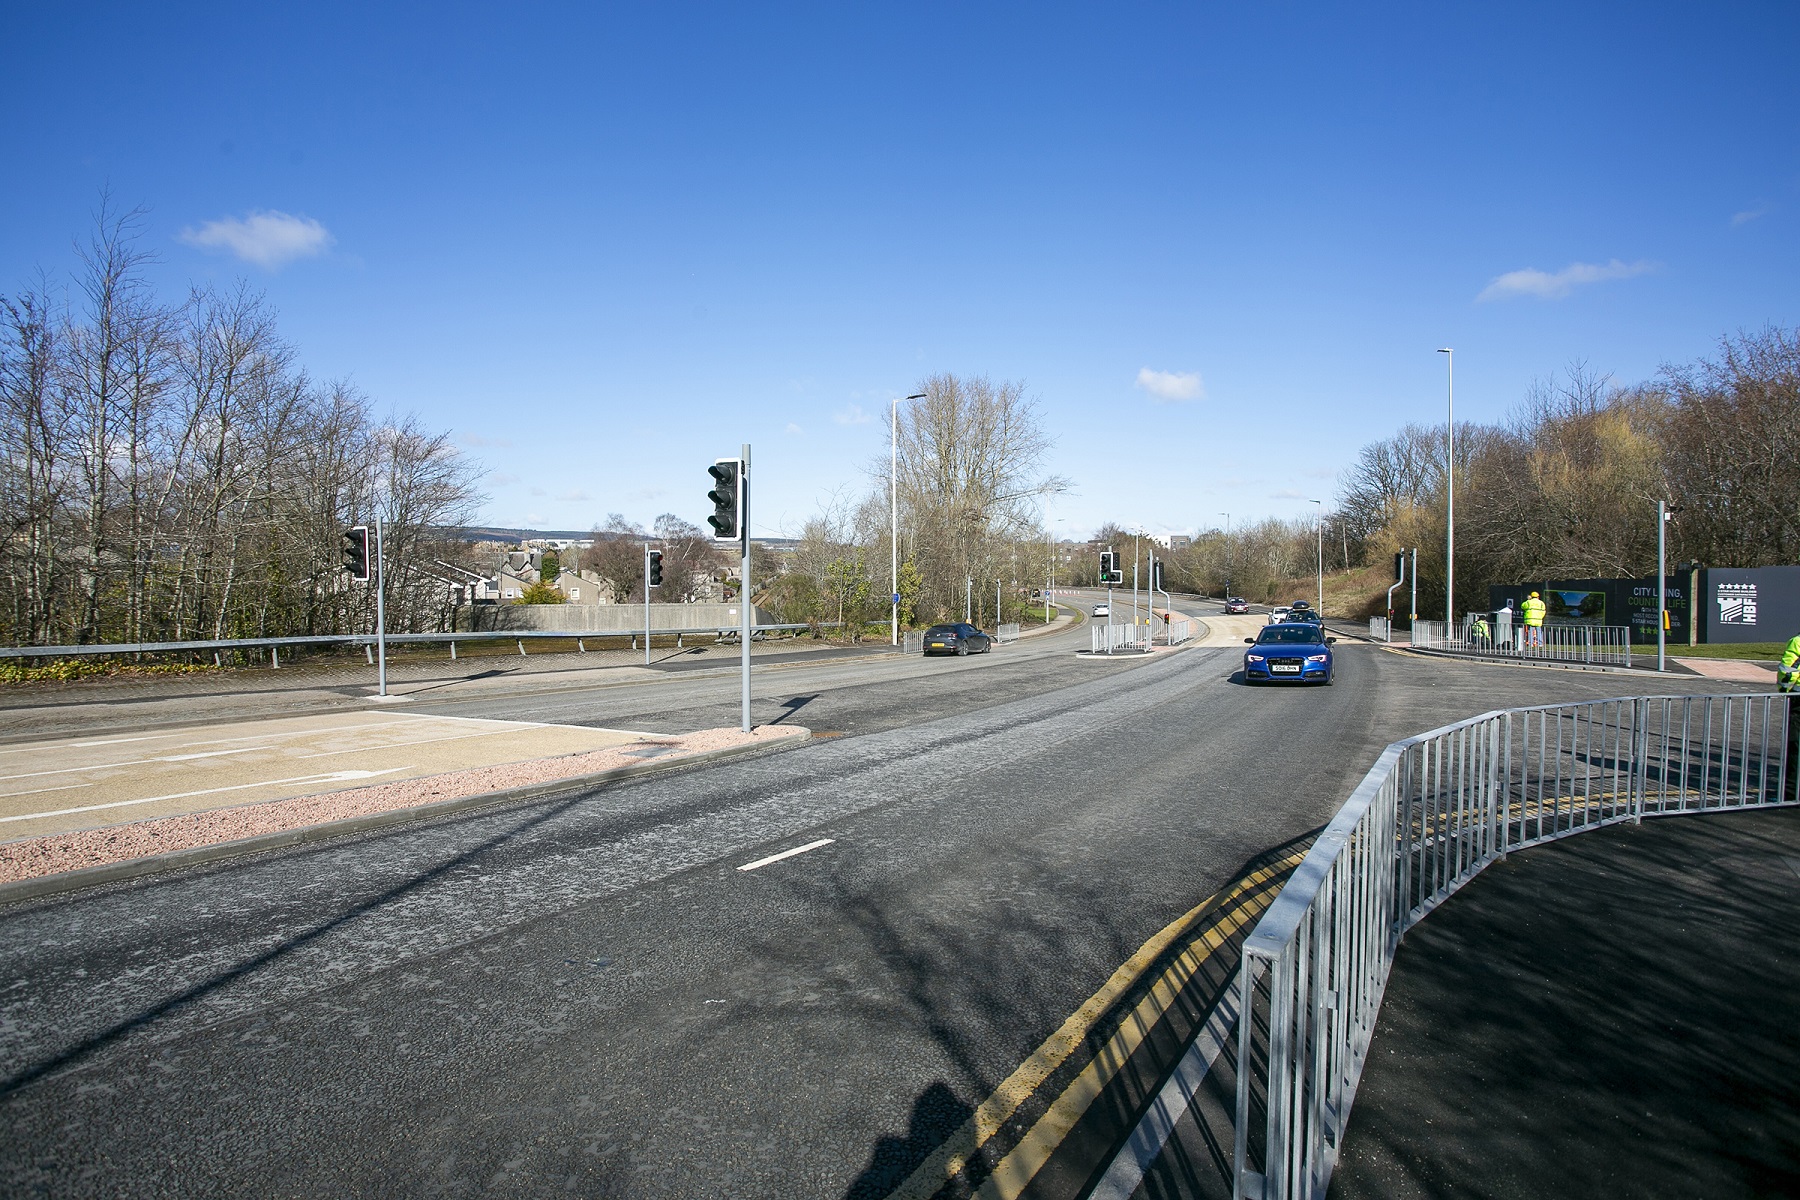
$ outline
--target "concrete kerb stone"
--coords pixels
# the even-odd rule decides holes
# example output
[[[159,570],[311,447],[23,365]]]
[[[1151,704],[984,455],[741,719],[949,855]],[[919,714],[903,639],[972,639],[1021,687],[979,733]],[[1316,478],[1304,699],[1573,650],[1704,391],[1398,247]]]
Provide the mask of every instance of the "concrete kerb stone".
[[[42,898],[109,883],[126,881],[237,857],[457,815],[477,809],[545,798],[658,772],[674,770],[730,758],[752,758],[793,749],[812,739],[811,729],[795,726],[793,735],[775,742],[723,747],[669,759],[657,759],[590,774],[416,805],[234,840],[0,884],[0,905]]]

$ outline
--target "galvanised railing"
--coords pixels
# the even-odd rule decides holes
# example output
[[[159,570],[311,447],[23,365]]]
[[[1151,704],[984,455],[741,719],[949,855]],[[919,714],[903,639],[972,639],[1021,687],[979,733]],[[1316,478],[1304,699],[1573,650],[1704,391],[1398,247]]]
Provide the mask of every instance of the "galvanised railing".
[[[280,650],[303,646],[360,646],[372,653],[378,639],[375,634],[324,635],[177,641],[151,643],[0,647],[0,659],[78,657],[211,651],[217,654],[267,649],[273,666],[280,667]],[[625,629],[594,631],[496,631],[437,633],[388,633],[385,639],[389,645],[447,644],[454,660],[458,643],[492,641],[515,641],[520,655],[524,655],[526,641],[575,641],[580,652],[586,652],[585,640],[628,639],[635,650],[644,630]],[[692,636],[738,637],[737,627],[698,627],[681,629],[654,628],[653,634],[659,638]],[[795,632],[812,628],[804,624],[755,625],[752,638],[775,632]]]
[[[1093,623],[1091,627],[1091,653],[1109,653],[1119,649],[1146,649],[1148,639],[1148,627],[1143,625]]]
[[[1234,1196],[1259,1200],[1315,1200],[1326,1195],[1394,956],[1402,935],[1489,864],[1514,850],[1645,816],[1742,810],[1789,804],[1789,698],[1775,694],[1615,699],[1490,713],[1389,745],[1326,829],[1246,941],[1240,967]]]
[[[1371,640],[1387,643],[1392,641],[1391,622],[1387,617],[1369,617],[1368,622],[1369,636]]]
[[[1535,660],[1631,666],[1630,627],[1559,624],[1528,627],[1517,621],[1506,627],[1490,621],[1487,633],[1479,633],[1471,620],[1447,630],[1443,622],[1421,620],[1412,623],[1411,644],[1413,648]]]

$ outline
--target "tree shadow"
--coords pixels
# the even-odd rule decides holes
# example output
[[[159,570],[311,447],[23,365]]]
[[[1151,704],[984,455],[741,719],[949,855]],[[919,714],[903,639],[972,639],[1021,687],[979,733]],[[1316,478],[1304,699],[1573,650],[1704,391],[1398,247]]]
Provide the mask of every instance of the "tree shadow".
[[[5,1102],[36,1081],[112,1045],[165,1016],[202,999],[311,944],[367,914],[445,876],[473,860],[546,823],[581,803],[584,797],[576,796],[546,806],[533,801],[533,812],[501,832],[333,916],[283,940],[267,950],[221,970],[167,998],[150,1005],[5,1078],[0,1080],[0,1102]],[[175,879],[194,877],[186,873],[149,882],[143,887],[154,887]],[[335,848],[335,843],[325,843],[318,851]],[[231,865],[204,873],[236,869]]]

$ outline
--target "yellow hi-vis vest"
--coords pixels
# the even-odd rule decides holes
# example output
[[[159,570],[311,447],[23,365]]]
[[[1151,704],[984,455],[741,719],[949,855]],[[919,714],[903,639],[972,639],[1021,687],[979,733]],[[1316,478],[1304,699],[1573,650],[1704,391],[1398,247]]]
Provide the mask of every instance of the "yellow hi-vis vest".
[[[1541,599],[1527,598],[1522,604],[1523,623],[1529,627],[1537,627],[1543,624],[1547,606]]]
[[[1800,634],[1789,641],[1779,662],[1777,674],[1779,692],[1786,693],[1800,692]]]

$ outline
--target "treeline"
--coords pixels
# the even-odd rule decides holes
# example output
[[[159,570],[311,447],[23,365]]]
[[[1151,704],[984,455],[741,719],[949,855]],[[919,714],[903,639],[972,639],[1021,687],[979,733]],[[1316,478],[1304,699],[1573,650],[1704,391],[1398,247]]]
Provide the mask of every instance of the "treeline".
[[[1657,558],[1656,502],[1667,501],[1675,515],[1668,528],[1667,563],[1696,562],[1715,567],[1746,567],[1800,562],[1800,335],[1774,328],[1723,339],[1715,356],[1667,368],[1649,382],[1622,387],[1579,366],[1533,388],[1511,420],[1496,425],[1458,424],[1456,440],[1456,588],[1459,613],[1486,606],[1488,586],[1538,579],[1654,575]],[[1442,617],[1445,568],[1445,430],[1413,426],[1365,448],[1343,481],[1338,513],[1354,562],[1378,562],[1402,547],[1419,546],[1420,615]]]
[[[789,621],[864,623],[889,618],[892,562],[898,557],[901,620],[908,627],[964,617],[965,608],[984,625],[1021,620],[1030,588],[1042,582],[1049,555],[1040,518],[1045,499],[1066,489],[1067,481],[1042,470],[1052,442],[1042,426],[1037,407],[1020,383],[938,374],[919,383],[916,396],[899,404],[897,454],[885,446],[869,467],[870,487],[863,495],[836,495],[800,531],[799,543],[766,591],[759,582],[773,577],[753,560],[752,573],[759,600]],[[896,484],[898,537],[895,541],[889,482]]]
[[[374,602],[369,586],[349,584],[341,565],[340,534],[347,525],[383,520],[386,536],[388,621],[392,630],[446,628],[449,595],[432,564],[460,551],[435,531],[468,521],[479,501],[475,470],[448,441],[411,418],[385,421],[351,385],[309,378],[262,297],[246,288],[195,287],[176,304],[157,297],[143,275],[151,258],[137,247],[138,215],[103,212],[66,288],[47,278],[0,300],[0,587],[0,638],[14,645],[152,641],[367,631]]]

